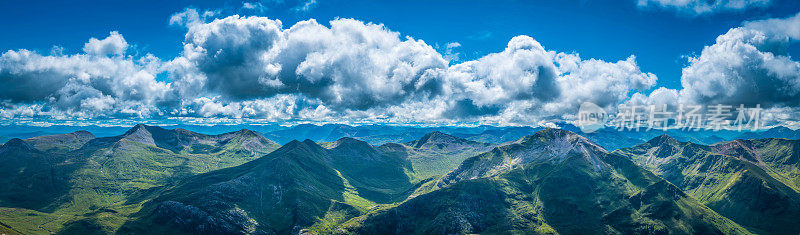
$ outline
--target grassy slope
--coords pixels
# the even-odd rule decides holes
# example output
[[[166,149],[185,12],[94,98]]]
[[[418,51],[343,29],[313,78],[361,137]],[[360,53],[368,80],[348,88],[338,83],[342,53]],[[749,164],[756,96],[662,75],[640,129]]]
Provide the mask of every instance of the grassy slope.
[[[287,232],[291,230],[294,223],[311,221],[316,216],[320,216],[330,204],[329,198],[343,200],[341,193],[345,187],[341,177],[324,163],[313,157],[318,150],[298,142],[290,142],[286,146],[260,159],[237,167],[224,169],[195,177],[148,204],[142,215],[150,216],[127,227],[123,232],[132,231],[146,231],[154,226],[163,229],[185,229],[203,233],[216,231],[225,232],[247,231],[249,229],[259,229],[275,232]],[[206,218],[214,218],[219,215],[238,216],[228,212],[238,207],[247,213],[246,217],[235,221],[224,221],[223,224],[207,222],[208,231],[201,228]],[[180,219],[189,220],[196,217],[199,224],[182,224],[175,222],[164,224],[159,221]],[[250,219],[269,226],[264,228],[248,227],[253,226]],[[191,213],[181,213],[181,210],[197,210],[198,217]],[[216,205],[206,209],[205,205]],[[307,213],[298,214],[299,210]]]
[[[712,151],[719,153],[738,157],[760,166],[776,179],[785,183],[797,191],[800,191],[800,140],[795,140],[772,138],[765,139],[743,140],[738,140],[716,144],[712,146]]]
[[[45,197],[57,200],[48,202],[33,202],[37,205],[24,205],[19,209],[1,208],[0,220],[16,229],[23,230],[27,233],[49,233],[63,230],[72,231],[81,231],[86,230],[112,232],[124,223],[129,215],[138,211],[142,202],[162,186],[176,179],[225,167],[237,165],[253,159],[277,147],[274,143],[268,142],[265,148],[254,150],[243,147],[253,136],[241,135],[229,139],[211,151],[196,148],[206,148],[205,144],[188,146],[177,152],[152,145],[117,137],[96,139],[82,148],[67,153],[51,152],[46,155],[60,157],[59,161],[52,161],[45,165],[39,166],[39,170],[54,165],[55,170],[51,174],[59,178],[65,178],[61,182],[66,188],[57,195],[49,194]],[[37,178],[24,176],[15,180],[21,182],[34,180]],[[4,206],[21,207],[17,204],[3,203]]]
[[[297,233],[300,228],[318,224],[316,228],[323,229],[326,223],[371,210],[379,205],[374,202],[390,203],[404,199],[412,186],[404,169],[410,165],[401,155],[387,154],[387,150],[379,151],[366,143],[352,139],[345,138],[333,143],[327,144],[328,148],[324,148],[309,140],[291,142],[264,157],[240,166],[212,172],[192,177],[180,185],[145,205],[145,209],[135,216],[139,219],[124,226],[123,233],[135,233],[155,228],[176,233],[243,233],[252,232],[283,233]],[[348,209],[332,209],[338,206]],[[188,223],[182,221],[201,221]]]
[[[433,132],[424,136],[420,139],[402,144],[406,149],[409,159],[413,166],[414,171],[410,173],[416,183],[417,182],[436,176],[442,175],[456,168],[464,159],[489,150],[497,145],[495,144],[483,143],[469,140],[438,132]]]
[[[209,146],[200,144],[177,148],[164,141],[155,141],[155,144],[141,143],[143,138],[104,138],[96,140],[88,147],[78,150],[80,157],[89,156],[82,160],[82,164],[89,166],[78,169],[74,175],[73,186],[68,195],[70,202],[50,213],[5,213],[7,220],[14,218],[25,218],[31,221],[38,220],[42,223],[32,223],[20,222],[19,226],[40,232],[65,230],[74,232],[99,231],[113,232],[124,223],[127,218],[140,210],[143,202],[165,189],[161,186],[177,179],[212,170],[208,166],[224,167],[238,164],[238,161],[246,161],[253,158],[242,158],[239,145],[226,145],[222,150]],[[344,188],[336,199],[355,209],[359,214],[374,209],[383,207],[382,203],[391,204],[404,199],[411,193],[410,188],[415,188],[428,181],[416,179],[416,187],[404,172],[421,172],[413,170],[412,163],[407,160],[409,147],[396,144],[387,144],[376,148],[392,163],[388,164],[366,164],[358,159],[349,159],[346,151],[334,151],[336,142],[326,143],[331,151],[341,153],[328,156],[338,159],[333,163],[337,175],[342,181]],[[457,158],[463,158],[475,151],[474,146],[485,147],[489,145],[460,139],[465,142],[456,141],[457,147],[446,146],[439,142],[432,148],[427,145],[411,150],[413,156],[419,156],[416,151],[424,151],[426,155],[415,159],[436,156],[440,162],[455,162],[450,154],[455,154]],[[439,166],[429,175],[440,174],[452,170],[449,166]],[[384,165],[401,166],[402,168],[380,167]],[[153,135],[164,130],[151,130]],[[354,149],[353,145],[342,149]],[[467,150],[471,153],[460,153]],[[43,223],[42,229],[37,227]]]
[[[754,231],[776,234],[797,234],[800,230],[795,224],[794,218],[800,217],[800,196],[795,189],[775,178],[776,174],[771,174],[772,168],[758,164],[760,157],[748,156],[747,152],[739,151],[729,146],[716,146],[712,147],[677,141],[664,135],[641,145],[615,152],[632,160],[678,186],[687,193],[721,214]],[[726,155],[720,153],[733,154]]]
[[[528,138],[529,143],[507,146],[469,159],[458,169],[444,178],[441,188],[417,196],[397,206],[371,212],[345,222],[337,232],[344,233],[388,234],[471,233],[556,233],[575,234],[596,233],[600,231],[630,233],[746,233],[745,229],[712,211],[664,180],[637,166],[627,159],[604,152],[573,137],[562,138],[563,133],[548,131]],[[547,146],[563,146],[570,150],[548,149]],[[602,152],[584,152],[591,149]],[[535,149],[543,146],[547,149]]]
[[[493,233],[593,233],[599,231],[631,233],[748,233],[743,228],[706,207],[671,184],[618,155],[596,154],[588,157],[572,154],[543,161],[519,160],[520,150],[530,146],[510,145],[472,158],[465,164],[494,166],[478,175],[467,174],[438,181],[431,178],[457,167],[457,162],[477,152],[476,148],[494,146],[472,142],[467,144],[449,139],[424,146],[413,143],[383,145],[374,149],[355,143],[334,142],[325,144],[325,150],[309,143],[292,153],[276,154],[236,167],[219,170],[220,166],[232,166],[242,159],[242,145],[233,140],[220,149],[211,145],[199,144],[180,149],[159,143],[151,145],[133,141],[88,151],[86,165],[93,163],[95,167],[79,170],[74,190],[69,191],[71,203],[47,213],[24,209],[0,208],[0,233],[4,229],[26,233],[43,233],[54,231],[74,233],[111,232],[125,224],[121,233],[180,233],[189,231],[209,233],[226,232],[246,233],[260,231],[283,233],[312,232],[324,234],[348,232],[375,233],[460,233],[472,232]],[[731,186],[743,181],[751,184],[762,175],[778,175],[791,182],[792,168],[754,173],[762,167],[744,164],[746,174],[706,178],[727,180],[728,184],[711,186],[705,181],[700,181],[703,202],[713,207],[740,209],[707,202],[714,197],[717,202],[727,200],[719,191],[740,189]],[[724,157],[703,165],[733,169]],[[537,135],[529,141],[553,141],[552,129],[548,135]],[[175,187],[163,185],[186,176],[190,179]],[[785,147],[763,144],[776,153],[786,153]],[[557,148],[523,154],[558,154]],[[373,164],[362,160],[376,158],[391,164]],[[113,156],[114,148],[124,148],[127,154]],[[786,162],[791,156],[777,158],[766,162]],[[564,147],[563,142],[551,143],[542,146]],[[404,200],[414,188],[420,188],[412,198]],[[371,151],[381,152],[377,154],[357,154]],[[577,148],[595,150],[590,145]],[[762,192],[743,191],[743,195]],[[200,227],[212,230],[193,230]]]

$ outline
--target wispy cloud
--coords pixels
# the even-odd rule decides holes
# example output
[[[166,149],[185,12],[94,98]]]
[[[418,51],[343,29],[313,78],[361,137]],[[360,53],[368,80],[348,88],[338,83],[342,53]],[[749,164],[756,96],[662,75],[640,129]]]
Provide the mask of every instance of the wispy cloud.
[[[467,35],[467,39],[480,41],[489,39],[493,37],[493,33],[492,32],[487,30],[483,30],[472,34],[468,36]]]
[[[317,1],[318,0],[304,0],[297,6],[293,8],[294,11],[301,12],[307,12],[313,9],[318,4]]]
[[[643,8],[650,8],[655,7],[669,10],[673,10],[681,14],[685,14],[691,16],[695,16],[720,13],[721,12],[744,11],[749,9],[766,7],[772,4],[772,0],[716,0],[712,1],[704,0],[637,0],[638,7]]]

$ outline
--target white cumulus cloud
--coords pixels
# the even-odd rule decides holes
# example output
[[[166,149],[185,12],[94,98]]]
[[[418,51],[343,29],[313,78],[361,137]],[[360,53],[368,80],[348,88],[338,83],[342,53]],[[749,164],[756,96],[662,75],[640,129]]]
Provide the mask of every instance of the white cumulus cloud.
[[[745,22],[742,27],[733,28],[717,38],[714,44],[704,47],[699,56],[689,57],[689,62],[682,72],[680,89],[659,88],[648,95],[637,94],[628,102],[648,104],[667,104],[671,105],[686,104],[714,105],[720,104],[737,106],[743,104],[750,108],[759,105],[767,110],[767,116],[777,123],[788,121],[787,114],[798,116],[800,103],[800,63],[789,56],[788,52],[791,41],[800,39],[797,31],[800,26],[800,14],[785,18],[776,18],[749,22]]]
[[[128,44],[121,34],[113,30],[108,37],[104,39],[100,40],[95,38],[91,38],[84,46],[83,51],[89,54],[102,56],[105,55],[120,55],[124,54],[128,47]]]
[[[614,62],[582,58],[577,54],[548,50],[532,37],[522,35],[510,39],[505,49],[470,61],[453,62],[448,50],[458,47],[457,43],[448,44],[442,53],[424,41],[391,30],[383,25],[351,19],[334,19],[324,26],[311,18],[288,27],[280,21],[262,17],[236,15],[210,20],[216,13],[188,9],[172,16],[171,23],[187,28],[181,54],[167,62],[152,55],[136,57],[125,54],[128,44],[120,33],[113,32],[105,39],[91,39],[84,47],[84,53],[42,55],[25,49],[8,51],[0,56],[0,114],[4,117],[42,116],[59,117],[116,117],[120,116],[224,119],[297,120],[329,121],[334,120],[357,120],[366,122],[425,123],[478,122],[492,124],[534,124],[556,121],[573,114],[581,102],[590,101],[609,108],[628,99],[631,94],[650,89],[657,80],[655,75],[641,71],[634,56]]]
[[[58,55],[43,55],[27,50],[11,50],[0,55],[0,100],[13,107],[35,104],[47,104],[43,106],[36,106],[46,109],[56,108],[52,112],[62,111],[79,116],[115,115],[122,114],[129,116],[150,116],[159,114],[153,111],[170,97],[170,84],[155,80],[160,68],[160,60],[151,55],[135,59],[131,57],[123,55],[127,44],[120,34],[112,32],[109,37],[101,40],[91,38],[84,48],[87,54]]]
[[[232,100],[240,100],[297,93],[322,100],[334,107],[360,109],[373,105],[392,103],[405,96],[428,89],[424,75],[431,70],[445,68],[447,63],[438,52],[424,42],[410,38],[401,39],[398,33],[390,31],[383,26],[347,19],[333,20],[329,28],[310,20],[300,22],[288,29],[283,29],[281,22],[263,17],[247,17],[231,16],[204,24],[198,24],[190,27],[186,37],[187,42],[183,54],[176,62],[197,66],[177,73],[175,80],[184,86],[195,87],[187,91],[197,91],[197,86],[212,91]]]

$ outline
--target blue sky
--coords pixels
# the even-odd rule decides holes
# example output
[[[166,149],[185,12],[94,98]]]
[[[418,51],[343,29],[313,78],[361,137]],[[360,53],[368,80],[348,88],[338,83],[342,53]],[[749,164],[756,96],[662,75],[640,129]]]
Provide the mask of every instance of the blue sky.
[[[632,89],[627,95],[638,92],[645,95],[661,87],[680,91],[683,69],[687,67],[689,58],[698,57],[704,47],[714,44],[717,37],[749,21],[788,18],[800,13],[800,2],[783,0],[738,0],[729,2],[760,2],[751,6],[716,9],[700,13],[673,6],[658,5],[659,0],[651,0],[647,6],[642,6],[647,0],[591,1],[376,1],[344,1],[338,0],[296,1],[247,1],[253,9],[247,9],[243,1],[84,1],[74,2],[52,1],[25,1],[11,0],[0,2],[0,30],[5,36],[0,38],[0,51],[32,50],[42,55],[49,55],[53,46],[62,47],[65,55],[84,53],[84,46],[89,38],[103,39],[113,31],[118,32],[127,44],[124,55],[135,60],[150,54],[165,62],[182,56],[188,26],[170,24],[170,18],[175,14],[190,9],[216,12],[206,22],[236,14],[244,16],[262,16],[282,22],[283,28],[288,28],[300,21],[312,19],[329,28],[329,21],[340,18],[351,18],[365,23],[370,22],[386,25],[387,30],[399,33],[402,41],[406,35],[423,41],[441,54],[458,53],[458,59],[450,61],[451,65],[479,59],[489,54],[503,51],[514,36],[528,35],[548,51],[579,55],[582,60],[595,59],[611,63],[625,60],[633,54],[639,72],[655,74],[657,81],[640,90]],[[470,97],[466,110],[496,110]],[[158,81],[169,83],[176,79],[163,69],[153,73]],[[796,41],[791,39],[787,56],[800,54]],[[154,116],[182,116],[163,113],[176,112],[172,106],[169,111],[157,104],[162,113]],[[7,110],[18,107],[18,101],[5,104]],[[457,42],[460,46],[448,51],[446,45]],[[47,99],[28,103],[47,105]],[[559,116],[549,112],[536,118]],[[118,98],[103,89],[99,89],[102,94]],[[333,108],[333,112],[343,113],[342,109]],[[275,92],[267,92],[267,98]],[[219,99],[227,99],[224,93]],[[218,91],[209,96],[220,95]]]

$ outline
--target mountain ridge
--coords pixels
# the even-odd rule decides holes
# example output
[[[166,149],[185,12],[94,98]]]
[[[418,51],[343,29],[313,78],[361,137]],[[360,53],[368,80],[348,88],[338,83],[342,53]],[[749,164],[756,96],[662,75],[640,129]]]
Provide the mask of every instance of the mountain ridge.
[[[331,205],[332,200],[349,203],[359,207],[371,207],[370,203],[362,204],[364,200],[389,202],[404,199],[403,194],[412,186],[403,170],[408,164],[397,163],[395,156],[389,156],[375,149],[368,143],[350,138],[342,138],[330,148],[325,148],[308,139],[303,141],[293,140],[268,155],[239,166],[211,172],[193,177],[146,205],[138,221],[125,226],[124,231],[138,231],[148,224],[154,224],[165,230],[174,225],[188,232],[252,232],[256,231],[281,233],[298,232],[297,225],[310,226],[315,222],[317,217],[322,217]],[[213,217],[212,221],[227,221],[222,218],[241,218],[232,224],[181,224],[183,220],[165,219],[163,213],[175,218],[185,218],[197,213],[181,213],[181,208],[191,208]],[[218,210],[216,206],[210,208],[209,203],[216,205],[227,205],[222,208],[240,208],[242,212],[235,215],[225,214],[228,209]],[[295,195],[304,203],[294,204],[280,199],[283,195]],[[348,147],[365,148],[369,150],[355,155]],[[251,197],[253,192],[265,193],[272,196]],[[228,228],[242,228],[241,224],[249,224],[248,230],[231,230]],[[261,226],[262,222],[269,222],[270,226]],[[304,211],[301,215],[297,210]]]
[[[637,166],[626,158],[612,154],[583,137],[563,130],[544,129],[513,144],[494,148],[490,151],[465,160],[458,169],[448,174],[438,188],[420,194],[395,207],[371,212],[344,222],[339,233],[359,233],[370,234],[391,233],[396,234],[419,233],[556,233],[577,234],[604,231],[608,233],[749,233],[745,229],[705,207],[668,182]],[[546,146],[559,146],[555,150]]]
[[[4,167],[2,178],[13,182],[0,187],[0,206],[8,206],[38,211],[34,213],[14,212],[23,214],[19,217],[37,219],[41,217],[56,220],[48,224],[50,231],[114,231],[124,222],[124,218],[136,210],[136,205],[156,194],[166,185],[189,176],[245,163],[277,148],[276,144],[249,130],[243,130],[217,135],[206,135],[179,129],[173,130],[144,125],[136,125],[120,136],[93,138],[77,148],[71,144],[77,141],[53,142],[66,143],[68,147],[58,148],[51,151],[13,154],[0,154],[0,162]],[[45,141],[55,138],[48,136],[34,141]],[[27,140],[14,140],[11,144],[22,143]],[[75,134],[86,136],[82,131]],[[59,137],[72,137],[68,134]]]
[[[627,157],[671,182],[712,209],[744,226],[759,232],[774,234],[794,234],[800,232],[789,218],[800,216],[800,195],[795,187],[780,178],[780,174],[776,174],[774,169],[764,162],[754,143],[763,141],[770,142],[775,140],[737,140],[720,143],[710,146],[676,141],[668,142],[655,139],[634,147],[619,150],[614,153]]]
[[[255,131],[243,129],[212,135],[194,132],[181,128],[169,129],[137,124],[118,136],[92,138],[77,149],[59,148],[45,153],[24,140],[15,140],[5,144],[25,151],[15,157],[0,156],[0,161],[18,161],[25,164],[6,164],[9,182],[35,182],[27,179],[50,177],[40,188],[30,188],[30,184],[15,184],[16,191],[40,195],[42,200],[31,204],[7,204],[23,197],[35,202],[36,197],[0,194],[0,206],[18,206],[24,210],[12,212],[0,207],[0,221],[7,222],[7,216],[53,220],[45,229],[67,233],[102,231],[109,233],[319,233],[585,233],[600,231],[611,233],[779,233],[783,231],[766,229],[755,218],[794,218],[797,191],[794,177],[798,147],[797,141],[782,139],[734,140],[710,146],[681,141],[665,133],[644,141],[636,152],[608,151],[585,136],[562,129],[546,128],[503,144],[479,142],[437,130],[421,134],[417,140],[375,145],[361,139],[363,130],[332,126],[342,133],[325,136],[347,135],[329,142],[318,143],[311,139],[289,141],[273,151],[269,147],[277,145]],[[679,169],[687,171],[659,171],[655,166],[683,159],[697,159],[697,166],[669,165],[670,169]],[[44,169],[55,165],[56,174],[13,174],[51,171],[19,171],[23,169]],[[19,222],[9,224],[20,231],[42,231]],[[776,227],[790,226],[791,220],[774,220]],[[74,146],[78,137],[54,144]],[[700,172],[703,178],[691,178],[690,172]],[[775,203],[790,206],[781,211]]]

